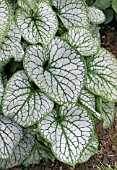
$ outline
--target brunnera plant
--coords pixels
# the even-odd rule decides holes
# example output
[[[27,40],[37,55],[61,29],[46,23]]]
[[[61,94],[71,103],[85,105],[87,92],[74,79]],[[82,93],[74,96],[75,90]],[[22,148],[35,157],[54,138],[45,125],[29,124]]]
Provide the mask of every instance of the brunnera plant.
[[[104,128],[108,128],[114,120],[115,104],[117,100],[117,60],[112,54],[105,49],[100,47],[100,40],[98,24],[101,24],[105,19],[103,12],[93,7],[88,7],[84,0],[40,0],[19,0],[15,1],[0,0],[0,168],[5,169],[20,165],[26,166],[38,164],[41,159],[50,159],[54,157],[61,161],[74,167],[78,163],[82,163],[86,161],[93,155],[98,153],[98,139],[95,133],[95,122],[100,121]]]

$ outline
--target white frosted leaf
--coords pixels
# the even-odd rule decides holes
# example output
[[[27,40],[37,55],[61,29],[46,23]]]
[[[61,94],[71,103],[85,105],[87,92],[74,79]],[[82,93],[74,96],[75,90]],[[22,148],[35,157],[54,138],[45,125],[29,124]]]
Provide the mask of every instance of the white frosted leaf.
[[[44,147],[37,142],[35,142],[35,145],[33,149],[32,150],[32,151],[27,157],[22,164],[26,167],[30,165],[32,165],[39,164],[40,160],[44,158],[47,159],[51,159],[53,156],[50,149],[48,149]]]
[[[14,150],[12,155],[10,155],[10,159],[9,161],[4,159],[2,160],[0,160],[0,167],[4,169],[6,169],[14,167],[20,165],[32,151],[32,150],[34,146],[34,137],[35,139],[34,135],[31,134],[28,130],[24,130],[24,135],[22,139],[21,139],[19,143],[16,147],[15,150]]]
[[[6,86],[5,90],[5,94],[3,98],[3,111],[4,115],[9,117],[11,118],[19,124],[23,126],[28,126],[32,125],[36,122],[40,120],[42,118],[53,109],[53,102],[48,99],[39,89],[33,90],[30,82],[24,71],[18,71],[18,72],[14,74],[12,78],[11,78]]]
[[[82,0],[60,0],[62,1],[58,0],[53,0],[52,2],[53,4],[56,8],[57,13],[61,20],[65,26],[67,28],[73,26],[84,26],[88,27],[89,26],[88,15],[86,5],[84,1]]]
[[[91,91],[95,94],[96,94],[103,97],[104,98],[110,101],[117,101],[117,60],[111,53],[106,50],[102,48],[101,48],[98,54],[92,57],[93,56],[89,57],[86,58],[87,66],[87,71],[88,71],[86,80],[86,84],[85,86]]]
[[[64,37],[70,44],[70,45],[78,51],[81,55],[86,56],[90,56],[96,54],[99,50],[99,41],[98,43],[97,39],[93,38],[92,34],[91,33],[87,28],[83,27],[71,27],[68,32],[68,33],[65,34]]]
[[[8,3],[6,0],[0,0],[0,43],[2,41],[5,36],[6,32],[8,31],[10,20],[10,11]]]
[[[4,89],[2,78],[1,72],[0,75],[0,107],[1,105],[3,95]]]
[[[88,7],[88,10],[89,18],[92,23],[99,24],[103,23],[105,20],[105,16],[103,12],[101,10],[94,7]]]
[[[15,123],[9,119],[5,117],[1,114],[0,115],[0,159],[5,159],[9,158],[9,157],[13,152],[14,148],[16,147],[20,140],[22,136],[22,128],[20,127]]]
[[[55,35],[57,31],[58,23],[57,18],[55,14],[51,8],[48,3],[43,2],[39,2],[37,5],[37,7],[34,13],[32,10],[26,11],[25,11],[21,9],[17,10],[16,16],[17,24],[21,31],[23,38],[30,43],[33,44],[42,43],[40,44],[46,45],[52,40]]]
[[[87,145],[92,135],[93,131],[93,124],[91,118],[88,113],[88,111],[79,106],[75,106],[75,104],[66,104],[60,107],[58,112],[56,111],[55,110],[47,116],[38,124],[40,131],[45,138],[52,144],[52,150],[56,158],[64,162],[73,166],[77,163],[79,158],[80,158],[80,155]]]
[[[37,6],[36,5],[36,0],[18,0],[18,5],[26,11],[30,9],[29,8],[33,10],[34,11],[35,11]]]
[[[34,81],[36,85],[40,87],[42,91],[43,91],[55,101],[61,104],[65,102],[71,101],[72,102],[76,102],[76,101],[84,82],[84,78],[85,72],[84,63],[80,55],[76,53],[76,51],[71,48],[66,42],[61,39],[56,37],[56,38],[52,40],[51,44],[48,47],[44,48],[40,47],[42,46],[30,46],[26,52],[24,62],[24,67],[26,70],[29,76]]]
[[[105,128],[109,128],[112,124],[114,120],[115,114],[115,103],[109,102],[108,101],[103,99],[102,102],[102,112],[103,126]]]
[[[101,114],[96,111],[95,108],[96,107],[95,104],[95,95],[91,93],[87,90],[83,89],[81,92],[79,99],[79,102],[84,106],[90,110],[93,114],[94,116],[100,120],[101,118]]]
[[[92,139],[91,140],[84,151],[83,151],[79,160],[78,159],[78,163],[82,163],[87,161],[91,158],[90,157],[98,153],[98,140],[96,135],[93,135]]]
[[[23,58],[24,52],[22,47],[19,41],[20,40],[15,39],[17,38],[11,37],[6,37],[2,43],[0,45],[0,62],[5,62],[10,59],[13,58],[16,60],[14,61],[21,61]]]
[[[21,33],[19,29],[15,23],[14,18],[14,16],[12,16],[12,17],[9,29],[7,35],[8,37],[18,39],[16,40],[20,42],[21,40]],[[12,15],[13,15],[13,14],[12,13]]]

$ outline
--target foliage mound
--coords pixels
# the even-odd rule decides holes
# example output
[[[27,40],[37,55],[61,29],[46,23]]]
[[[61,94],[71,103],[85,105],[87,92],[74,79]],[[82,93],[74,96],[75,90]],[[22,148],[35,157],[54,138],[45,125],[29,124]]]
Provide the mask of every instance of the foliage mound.
[[[20,0],[16,1],[10,0],[0,0],[0,167],[5,169],[20,165],[26,166],[38,164],[41,159],[50,159],[54,157],[63,162],[73,166],[77,163],[82,163],[86,161],[93,155],[98,153],[98,140],[95,131],[95,122],[100,121],[104,128],[108,128],[114,120],[115,104],[117,100],[117,61],[113,55],[105,49],[100,47],[100,37],[98,25],[104,22],[105,17],[102,11],[94,7],[88,7],[83,0],[40,0]]]

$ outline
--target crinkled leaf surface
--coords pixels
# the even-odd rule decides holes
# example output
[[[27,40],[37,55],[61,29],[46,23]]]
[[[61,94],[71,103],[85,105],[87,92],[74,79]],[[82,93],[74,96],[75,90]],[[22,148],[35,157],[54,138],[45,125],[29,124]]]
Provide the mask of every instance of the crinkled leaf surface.
[[[71,27],[68,32],[68,33],[65,34],[64,37],[70,44],[71,46],[77,50],[80,54],[84,56],[88,56],[96,54],[99,50],[99,41],[98,43],[97,39],[93,38],[92,34],[91,33],[87,28],[83,27]]]
[[[75,104],[66,104],[60,107],[58,112],[56,111],[55,110],[43,119],[38,125],[40,130],[43,135],[52,145],[52,150],[54,154],[57,158],[58,159],[73,166],[77,163],[79,158],[80,158],[81,153],[83,150],[87,145],[92,135],[93,131],[93,124],[91,118],[88,113],[88,111],[79,106],[75,106]]]
[[[117,101],[117,61],[116,59],[111,53],[106,50],[102,48],[101,48],[98,54],[92,57],[93,56],[89,57],[86,58],[88,74],[87,72],[86,85],[86,87],[93,92],[93,93],[103,97],[104,98],[110,101]]]
[[[42,118],[49,112],[53,109],[53,102],[48,99],[39,89],[35,90],[32,89],[31,83],[28,78],[24,72],[25,71],[18,71],[18,72],[14,74],[12,78],[11,78],[6,86],[5,90],[5,94],[3,98],[3,111],[4,115],[9,117],[13,119],[19,124],[23,126],[29,126],[40,120]]]
[[[94,117],[98,118],[100,121],[101,117],[101,114],[96,111],[95,108],[96,107],[95,104],[95,95],[91,93],[87,90],[85,89],[84,88],[81,92],[79,99],[79,102],[84,106],[87,108],[92,112]]]
[[[24,135],[22,139],[21,139],[19,143],[16,147],[15,150],[14,150],[12,155],[10,155],[10,159],[9,161],[4,159],[2,160],[0,160],[0,167],[5,169],[12,168],[12,167],[20,165],[32,151],[32,150],[34,146],[34,135],[32,135],[26,128],[24,131]]]
[[[53,0],[52,2],[55,7],[56,7],[56,11],[64,25],[65,25],[66,28],[73,26],[84,26],[88,27],[89,25],[87,10],[85,2],[82,0],[60,0],[62,1],[58,0]]]
[[[28,74],[31,78],[36,84],[38,86],[44,91],[55,101],[60,104],[70,101],[71,102],[76,102],[78,96],[83,85],[85,72],[84,63],[80,55],[77,54],[66,42],[61,39],[56,37],[47,48],[43,48],[40,46],[30,46],[27,51],[25,55],[24,64],[24,66]]]
[[[22,136],[22,128],[15,123],[9,119],[5,117],[1,114],[0,115],[0,157],[1,159],[5,159],[9,158],[9,156],[13,153],[13,149],[16,147],[20,140]]]
[[[5,36],[6,32],[8,31],[10,19],[10,11],[9,6],[7,0],[0,0],[0,43],[2,41]]]
[[[9,30],[8,31],[7,35],[4,40],[0,45],[0,62],[6,62],[6,60],[8,60],[12,58],[13,58],[17,61],[21,61],[23,59],[24,53],[23,49],[20,43],[21,39],[21,35],[20,31],[15,24],[14,20],[12,19],[14,18],[12,18]]]
[[[16,20],[17,24],[21,31],[23,38],[30,43],[33,44],[42,43],[40,44],[46,45],[52,40],[55,35],[57,31],[58,23],[57,18],[54,12],[51,8],[48,3],[43,2],[39,2],[37,5],[37,7],[34,12],[31,10],[25,11],[21,9],[17,10],[16,16]]]
[[[114,120],[115,114],[115,103],[109,102],[108,101],[103,99],[102,102],[102,111],[103,125],[104,128],[109,128],[112,124]]]
[[[90,7],[88,8],[89,18],[92,23],[99,24],[103,23],[105,21],[105,17],[104,13],[100,10],[94,7]]]
[[[45,158],[46,159],[51,159],[53,157],[53,153],[52,155],[51,150],[44,147],[37,142],[35,142],[35,146],[33,148],[32,152],[27,157],[22,164],[26,167],[30,165],[34,165],[39,163],[41,159]]]
[[[98,140],[96,135],[93,135],[92,139],[91,140],[87,146],[82,153],[80,159],[79,158],[78,162],[81,163],[88,161],[90,157],[98,153]]]

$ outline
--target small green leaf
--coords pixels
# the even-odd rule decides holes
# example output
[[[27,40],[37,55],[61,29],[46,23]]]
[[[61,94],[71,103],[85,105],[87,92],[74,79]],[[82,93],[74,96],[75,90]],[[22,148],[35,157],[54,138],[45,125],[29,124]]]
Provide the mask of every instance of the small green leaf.
[[[115,103],[109,102],[108,101],[103,99],[102,102],[102,112],[103,124],[103,128],[109,128],[112,124],[114,120],[115,114]]]
[[[112,0],[112,7],[117,14],[117,0]]]
[[[22,128],[20,127],[15,123],[9,119],[5,117],[1,114],[0,115],[0,159],[8,159],[13,152],[13,148],[14,150],[15,148],[19,142],[22,137],[23,133],[22,135]]]
[[[1,43],[5,36],[8,30],[10,22],[10,10],[7,0],[0,0],[0,43]]]
[[[93,124],[91,118],[88,113],[88,111],[83,109],[81,106],[77,106],[74,104],[65,104],[59,108],[59,112],[58,112],[54,110],[47,116],[38,124],[40,131],[45,138],[50,142],[52,146],[52,150],[56,158],[61,161],[71,165],[74,166],[78,161],[82,152],[86,147],[90,139],[93,134]]]
[[[95,3],[93,4],[97,8],[104,10],[107,8],[111,5],[110,3],[111,3],[111,0],[96,0]],[[114,1],[112,0],[112,1]],[[116,1],[116,0],[115,1]]]
[[[33,44],[41,43],[41,44],[45,45],[49,44],[51,40],[52,40],[56,33],[57,32],[58,22],[57,18],[55,14],[51,8],[48,3],[43,2],[39,2],[37,5],[37,7],[34,12],[31,10],[25,11],[21,9],[18,9],[16,13],[16,21],[18,26],[21,31],[23,38],[30,43]]]
[[[87,71],[88,69],[87,75],[86,82],[85,86],[93,93],[97,95],[101,96],[106,99],[110,101],[117,101],[117,61],[115,57],[109,52],[103,48],[101,48],[99,53],[97,55],[89,57],[86,58],[87,66]]]
[[[35,146],[33,147],[32,151],[27,157],[22,164],[23,165],[26,167],[30,165],[32,165],[39,164],[40,160],[45,158],[46,159],[51,159],[53,157],[53,153],[52,155],[51,150],[46,148],[37,142],[35,142]]]
[[[91,158],[90,157],[98,153],[98,143],[99,145],[98,140],[96,135],[94,135],[89,143],[82,153],[79,160],[78,159],[78,163],[82,163],[87,161]]]
[[[25,68],[28,74],[38,87],[40,87],[42,91],[43,91],[51,98],[55,101],[60,104],[62,104],[65,102],[76,102],[76,101],[84,82],[85,72],[84,63],[80,55],[76,53],[76,51],[71,48],[67,43],[60,38],[56,37],[51,43],[50,45],[45,48],[43,48],[40,46],[30,46],[27,50],[25,54],[24,64],[24,68]]]
[[[53,109],[53,102],[48,99],[39,89],[34,90],[28,78],[24,72],[25,71],[19,71],[13,75],[6,86],[5,90],[5,94],[3,98],[3,111],[4,115],[9,117],[11,118],[19,124],[23,126],[28,126],[32,125],[36,122],[40,120],[42,118]]]
[[[94,38],[93,37],[91,33],[87,28],[83,27],[71,27],[68,32],[68,33],[65,34],[64,37],[70,44],[70,45],[78,51],[81,55],[86,56],[90,56],[95,54],[98,53],[99,49],[99,42]]]
[[[81,92],[79,99],[79,101],[81,104],[87,108],[92,112],[94,117],[98,118],[100,121],[101,117],[101,114],[95,110],[95,106],[96,108],[95,103],[95,95],[89,92],[89,91],[85,89],[84,88]]]
[[[68,28],[72,26],[84,26],[88,27],[89,25],[89,21],[87,15],[88,17],[86,5],[84,1],[82,0],[66,0],[62,1],[58,0],[53,0],[52,2],[56,9],[55,10],[63,23],[64,24],[66,28]]]
[[[106,18],[106,19],[104,23],[105,24],[107,24],[111,22],[114,16],[114,12],[113,9],[107,9],[104,11]]]
[[[5,159],[0,160],[0,167],[4,169],[6,169],[14,167],[22,164],[22,163],[30,153],[31,153],[34,146],[34,135],[33,135],[26,129],[25,128],[23,138],[21,139],[19,143],[14,150],[12,155],[10,155],[10,159],[9,160],[5,160]]]
[[[104,22],[105,21],[105,17],[104,13],[100,10],[94,7],[89,7],[88,10],[89,16],[89,20],[90,18],[91,23],[98,24],[100,24]]]

